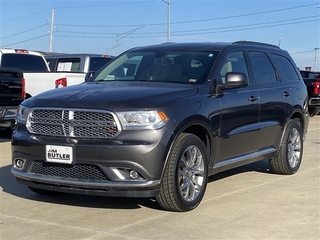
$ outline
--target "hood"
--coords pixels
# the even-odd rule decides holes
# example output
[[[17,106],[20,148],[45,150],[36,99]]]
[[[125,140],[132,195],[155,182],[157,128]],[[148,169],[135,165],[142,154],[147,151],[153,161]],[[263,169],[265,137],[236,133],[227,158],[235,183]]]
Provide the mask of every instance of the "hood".
[[[25,101],[24,104],[29,107],[52,107],[75,108],[99,109],[112,110],[149,109],[154,108],[166,102],[196,94],[198,90],[197,86],[192,85],[155,82],[121,82],[95,82],[87,83],[51,90],[37,95]]]

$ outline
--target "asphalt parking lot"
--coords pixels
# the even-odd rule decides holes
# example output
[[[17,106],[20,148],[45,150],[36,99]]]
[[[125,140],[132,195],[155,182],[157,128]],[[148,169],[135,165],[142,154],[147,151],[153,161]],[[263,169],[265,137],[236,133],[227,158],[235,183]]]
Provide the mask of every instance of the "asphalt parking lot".
[[[26,187],[17,183],[10,172],[11,166],[10,135],[0,129],[0,239],[91,239],[95,240],[106,239],[253,239],[320,239],[320,114],[310,119],[307,138],[304,144],[303,160],[299,171],[294,175],[286,176],[273,174],[269,169],[269,163],[265,160],[229,171],[210,177],[206,193],[202,202],[195,210],[184,213],[167,212],[159,208],[156,202],[152,199],[112,198],[65,194],[61,194],[49,196],[41,196],[32,192]]]

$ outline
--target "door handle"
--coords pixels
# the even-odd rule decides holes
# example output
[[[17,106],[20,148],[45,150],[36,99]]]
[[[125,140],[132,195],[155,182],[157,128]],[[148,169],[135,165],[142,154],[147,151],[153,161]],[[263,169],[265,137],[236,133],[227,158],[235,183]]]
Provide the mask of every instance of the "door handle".
[[[252,102],[253,102],[259,99],[259,98],[255,96],[252,96],[247,99]]]
[[[283,96],[287,97],[291,95],[291,93],[286,91],[283,93]]]

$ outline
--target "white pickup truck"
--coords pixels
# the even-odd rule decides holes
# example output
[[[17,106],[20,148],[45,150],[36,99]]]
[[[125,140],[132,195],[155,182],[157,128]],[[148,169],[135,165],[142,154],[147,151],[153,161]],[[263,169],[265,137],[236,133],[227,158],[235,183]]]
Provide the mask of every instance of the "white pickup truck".
[[[63,87],[78,84],[84,82],[86,73],[91,72],[96,72],[102,67],[109,62],[114,58],[114,56],[97,54],[77,53],[71,54],[49,54],[44,56],[49,66],[51,72],[64,72],[68,76],[64,78],[57,79],[55,83],[56,87]]]
[[[29,98],[38,94],[45,91],[53,89],[57,86],[54,84],[62,79],[68,79],[75,78],[80,79],[76,81],[81,81],[83,77],[82,75],[76,73],[60,72],[51,72],[45,59],[43,55],[39,52],[31,51],[20,49],[14,49],[0,48],[0,67],[18,68],[23,71],[23,75],[25,80],[25,84],[26,98]]]

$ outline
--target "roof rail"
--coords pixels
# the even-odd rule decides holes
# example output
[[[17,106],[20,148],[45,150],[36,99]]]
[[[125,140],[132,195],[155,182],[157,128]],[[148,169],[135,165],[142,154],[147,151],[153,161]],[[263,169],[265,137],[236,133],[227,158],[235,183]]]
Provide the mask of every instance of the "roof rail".
[[[281,49],[279,48],[281,47],[276,46],[276,45],[264,43],[251,41],[238,41],[231,43],[234,44],[245,44],[252,45],[263,46],[277,48]]]

